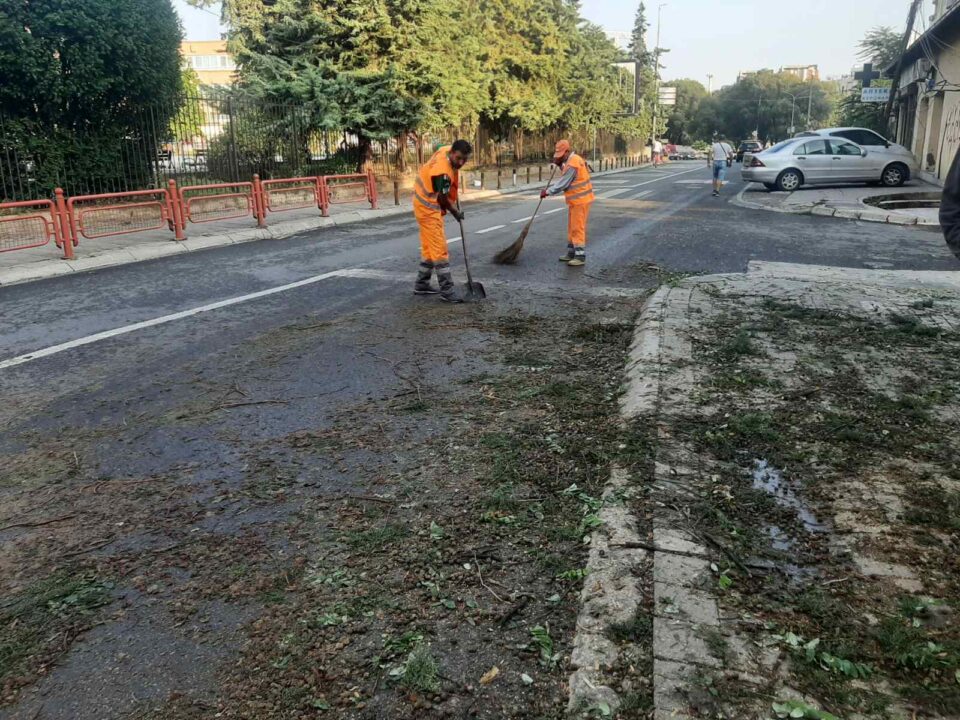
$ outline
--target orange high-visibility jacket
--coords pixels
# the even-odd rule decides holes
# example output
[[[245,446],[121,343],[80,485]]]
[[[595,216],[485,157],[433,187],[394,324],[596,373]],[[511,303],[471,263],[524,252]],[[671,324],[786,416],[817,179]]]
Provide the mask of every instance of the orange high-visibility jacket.
[[[583,205],[592,203],[595,199],[590,173],[585,160],[579,155],[572,153],[565,164],[565,169],[575,168],[577,172],[576,178],[564,193],[567,205]]]
[[[421,167],[416,178],[415,182],[413,203],[416,211],[426,213],[444,213],[438,202],[438,193],[433,190],[433,177],[446,175],[451,180],[451,187],[448,196],[452,203],[456,204],[458,197],[458,172],[454,170],[448,158],[452,146],[445,146],[438,149],[428,162]]]

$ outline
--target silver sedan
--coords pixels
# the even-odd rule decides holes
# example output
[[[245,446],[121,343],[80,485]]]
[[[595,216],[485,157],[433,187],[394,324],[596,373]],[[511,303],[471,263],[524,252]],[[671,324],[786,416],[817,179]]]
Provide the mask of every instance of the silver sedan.
[[[769,190],[794,191],[804,185],[877,182],[891,187],[902,185],[906,178],[898,166],[887,158],[847,140],[836,138],[822,138],[801,137],[782,142],[758,153],[745,154],[742,169],[742,177],[745,181],[763,183]]]

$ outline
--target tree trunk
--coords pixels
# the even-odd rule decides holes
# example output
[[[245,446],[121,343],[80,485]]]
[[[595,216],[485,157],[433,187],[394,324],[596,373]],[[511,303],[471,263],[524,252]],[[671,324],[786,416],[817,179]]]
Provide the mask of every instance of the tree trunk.
[[[358,134],[358,154],[357,173],[365,173],[368,169],[372,169],[373,161],[372,140],[368,137],[362,134]]]

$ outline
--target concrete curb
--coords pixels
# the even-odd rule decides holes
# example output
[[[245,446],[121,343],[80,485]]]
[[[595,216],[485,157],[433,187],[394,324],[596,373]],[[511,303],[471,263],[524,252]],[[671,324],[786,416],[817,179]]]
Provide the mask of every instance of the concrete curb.
[[[863,209],[822,204],[799,204],[791,207],[773,206],[744,199],[745,192],[759,183],[750,183],[728,202],[740,207],[784,214],[803,215],[811,215],[898,225],[910,227],[939,227],[939,223],[907,215],[884,211],[862,203]]]
[[[408,203],[399,205],[375,210],[363,209],[337,216],[293,220],[279,223],[265,228],[236,229],[226,233],[186,240],[182,242],[171,241],[141,246],[131,246],[106,251],[97,255],[81,256],[74,260],[52,259],[17,266],[0,271],[0,287],[121,265],[229,245],[271,239],[280,239],[329,227],[339,227],[366,221],[405,215],[411,213]],[[468,201],[507,196],[539,189],[543,184],[538,182],[494,190],[481,190],[465,193],[464,199]],[[592,177],[602,177],[644,169],[651,164],[644,164],[633,168],[621,168],[597,173]]]

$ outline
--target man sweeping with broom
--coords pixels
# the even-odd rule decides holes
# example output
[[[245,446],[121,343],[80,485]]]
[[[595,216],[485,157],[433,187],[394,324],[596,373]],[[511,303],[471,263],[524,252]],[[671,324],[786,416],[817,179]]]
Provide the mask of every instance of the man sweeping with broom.
[[[541,192],[541,198],[558,195],[564,193],[569,212],[568,225],[568,243],[567,254],[561,257],[559,261],[567,263],[570,268],[584,266],[586,257],[587,224],[591,206],[595,199],[590,172],[586,161],[573,151],[569,140],[561,140],[556,144],[553,162],[564,174]]]

